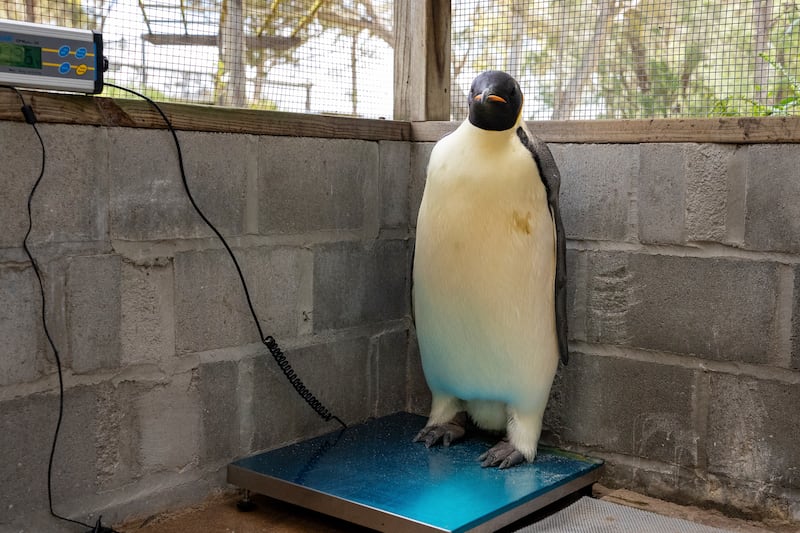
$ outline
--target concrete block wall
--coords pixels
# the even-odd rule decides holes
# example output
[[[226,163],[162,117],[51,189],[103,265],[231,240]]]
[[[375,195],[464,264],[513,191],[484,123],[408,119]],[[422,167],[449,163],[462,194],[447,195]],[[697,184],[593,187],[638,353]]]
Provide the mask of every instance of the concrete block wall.
[[[93,523],[99,513],[107,523],[201,500],[214,490],[225,489],[225,466],[234,458],[336,429],[339,425],[322,421],[295,393],[260,342],[235,271],[218,240],[194,212],[181,185],[175,149],[167,131],[40,124],[47,153],[47,169],[33,203],[34,227],[29,241],[44,278],[48,324],[62,359],[66,394],[63,424],[54,464],[54,508],[62,515]],[[408,185],[411,143],[179,132],[191,189],[199,205],[229,241],[240,262],[265,332],[275,336],[303,381],[331,411],[349,423],[406,409],[411,401],[408,383],[422,383],[418,363],[410,360]],[[47,510],[47,461],[58,412],[56,366],[40,323],[41,301],[32,269],[21,247],[26,228],[26,195],[38,175],[41,153],[31,127],[22,123],[0,122],[0,159],[3,163],[0,193],[0,441],[0,531],[76,531],[82,528],[53,521]]]
[[[568,243],[571,363],[559,371],[547,415],[544,441],[606,458],[604,483],[678,501],[713,506],[752,516],[800,517],[800,449],[796,437],[800,396],[800,188],[797,145],[650,144],[552,144],[563,177],[562,200]],[[234,271],[218,241],[192,210],[180,183],[174,149],[166,131],[41,124],[49,165],[34,204],[32,247],[44,273],[48,322],[64,363],[66,391],[64,426],[55,461],[54,505],[60,513],[83,520],[101,513],[108,522],[198,500],[225,486],[224,469],[230,459],[331,430],[295,394],[259,342]],[[404,409],[426,414],[429,400],[409,319],[409,271],[415,221],[432,143],[320,139],[181,132],[190,185],[199,204],[229,239],[240,260],[266,333],[277,336],[304,382],[338,415],[350,423]],[[38,146],[28,125],[0,122],[0,158],[4,163],[0,201],[0,330],[4,343],[0,373],[0,530],[57,531],[47,512],[45,477],[58,400],[54,362],[40,324],[41,303],[31,268],[20,247],[25,231],[25,198],[38,173]]]
[[[563,176],[562,194],[568,247],[571,362],[559,371],[547,416],[546,440],[607,458],[606,483],[685,503],[711,505],[739,514],[800,519],[800,445],[796,436],[800,422],[800,372],[798,342],[800,330],[800,193],[798,145],[748,145],[667,143],[631,145],[552,145]]]

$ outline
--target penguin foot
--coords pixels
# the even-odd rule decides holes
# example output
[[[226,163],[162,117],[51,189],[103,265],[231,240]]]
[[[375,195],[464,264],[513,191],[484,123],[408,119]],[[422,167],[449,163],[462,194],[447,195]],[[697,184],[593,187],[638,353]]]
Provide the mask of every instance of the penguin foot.
[[[424,427],[414,438],[412,442],[423,442],[427,448],[441,441],[443,446],[448,447],[451,443],[460,439],[465,435],[467,418],[466,412],[463,411],[456,414],[450,421],[443,424],[435,424]]]
[[[505,469],[519,464],[525,461],[525,457],[511,444],[508,438],[504,439],[484,453],[479,456],[478,460],[480,460],[483,468],[496,466],[500,469]]]

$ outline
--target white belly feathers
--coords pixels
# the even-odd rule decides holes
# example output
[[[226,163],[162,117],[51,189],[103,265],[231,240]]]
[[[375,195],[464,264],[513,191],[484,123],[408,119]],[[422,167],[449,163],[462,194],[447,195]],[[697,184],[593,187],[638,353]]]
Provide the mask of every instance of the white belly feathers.
[[[425,375],[432,391],[452,395],[465,400],[494,400],[520,407],[530,407],[526,392],[532,387],[549,386],[558,361],[554,308],[555,243],[554,226],[548,208],[545,189],[532,156],[516,137],[510,138],[508,132],[485,132],[466,122],[437,145],[431,157],[425,191],[418,218],[414,272],[414,301],[417,330]]]

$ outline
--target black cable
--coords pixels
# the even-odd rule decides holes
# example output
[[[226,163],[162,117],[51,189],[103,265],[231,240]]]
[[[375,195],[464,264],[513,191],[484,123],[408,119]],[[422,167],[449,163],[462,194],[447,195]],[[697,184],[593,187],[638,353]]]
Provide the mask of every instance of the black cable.
[[[94,526],[59,515],[53,508],[52,481],[54,458],[63,417],[64,405],[64,394],[63,373],[60,355],[48,328],[46,314],[46,303],[41,272],[28,246],[28,239],[32,230],[32,201],[36,191],[43,178],[46,165],[46,150],[43,140],[36,124],[36,118],[32,108],[25,101],[20,91],[14,87],[8,87],[16,93],[22,104],[21,111],[27,123],[31,125],[39,141],[41,148],[41,165],[39,174],[28,196],[27,205],[28,227],[23,242],[23,248],[31,264],[38,282],[42,304],[41,308],[43,329],[54,356],[57,368],[59,391],[59,407],[57,420],[48,461],[47,486],[49,509],[52,516],[58,519],[88,528],[93,532],[119,533],[112,529],[102,526],[100,517]]]
[[[241,268],[235,255],[224,237],[205,215],[196,202],[190,190],[186,175],[180,143],[173,125],[165,113],[157,103],[150,98],[134,90],[111,83],[106,82],[105,85],[130,93],[146,101],[159,113],[172,136],[176,148],[181,178],[186,193],[194,209],[200,217],[219,239],[230,257],[236,269],[245,295],[246,301],[261,340],[268,350],[291,385],[306,403],[325,421],[335,420],[344,428],[348,427],[340,418],[332,414],[308,389],[293,369],[275,340],[272,336],[265,337],[256,312]]]

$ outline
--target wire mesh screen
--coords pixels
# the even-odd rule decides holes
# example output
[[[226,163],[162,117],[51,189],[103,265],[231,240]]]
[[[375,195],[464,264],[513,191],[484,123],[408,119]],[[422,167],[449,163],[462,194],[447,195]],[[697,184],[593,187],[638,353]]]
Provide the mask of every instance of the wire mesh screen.
[[[518,78],[526,94],[525,117],[531,119],[567,119],[800,115],[800,0],[452,0],[452,118],[463,119],[469,85],[476,73],[489,68],[506,70]],[[0,18],[100,30],[104,35],[105,53],[110,63],[107,79],[163,100],[289,111],[390,118],[393,106],[393,0],[1,0]],[[127,97],[108,88],[105,94]]]
[[[341,114],[365,117],[391,117],[393,74],[392,0],[1,0],[0,18],[98,30],[103,33],[104,53],[109,60],[108,81],[141,91],[159,100],[300,112]],[[129,97],[126,93],[107,88],[103,95]]]
[[[467,91],[474,75],[488,68],[504,70],[517,77],[526,95],[524,117],[530,119],[566,119],[800,115],[800,5],[799,1],[753,0],[746,1],[714,0],[452,0],[452,111],[454,120],[465,116]]]

